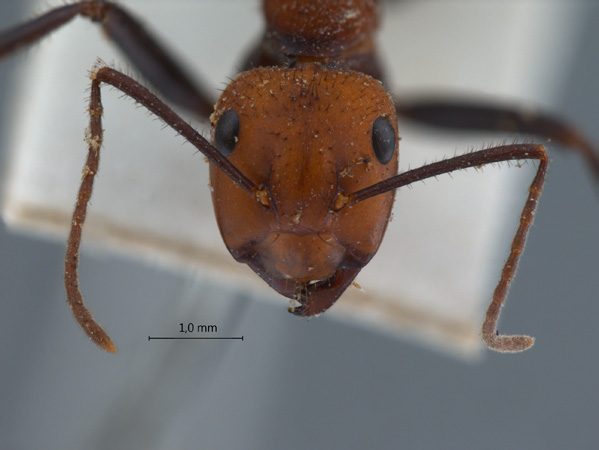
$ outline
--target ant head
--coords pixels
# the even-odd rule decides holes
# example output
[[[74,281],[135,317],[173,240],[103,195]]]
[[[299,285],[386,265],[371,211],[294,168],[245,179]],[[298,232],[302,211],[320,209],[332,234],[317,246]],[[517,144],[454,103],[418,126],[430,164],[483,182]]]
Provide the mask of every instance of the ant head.
[[[229,250],[238,261],[246,263],[276,290],[302,304],[293,312],[303,315],[319,314],[331,306],[379,248],[390,214],[395,193],[387,192],[348,207],[347,200],[352,193],[395,175],[398,163],[398,135],[393,102],[378,81],[357,72],[320,70],[314,64],[297,69],[257,69],[241,74],[223,92],[212,117],[214,146],[268,195],[268,201],[258,201],[247,194],[219,169],[211,165],[211,182],[215,212],[222,236]]]

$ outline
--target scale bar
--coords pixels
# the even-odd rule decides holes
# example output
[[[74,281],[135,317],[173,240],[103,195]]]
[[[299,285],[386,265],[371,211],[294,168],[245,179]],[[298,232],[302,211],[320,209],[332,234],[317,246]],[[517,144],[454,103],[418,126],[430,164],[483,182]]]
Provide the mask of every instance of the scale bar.
[[[160,337],[148,336],[148,341],[153,340],[239,340],[244,341],[244,336],[232,337]]]

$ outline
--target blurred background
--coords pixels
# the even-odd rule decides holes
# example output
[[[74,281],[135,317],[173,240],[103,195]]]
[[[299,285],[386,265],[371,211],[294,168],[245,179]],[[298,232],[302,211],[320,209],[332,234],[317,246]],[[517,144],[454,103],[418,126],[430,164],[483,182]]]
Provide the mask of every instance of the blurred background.
[[[595,448],[599,443],[599,394],[596,383],[599,367],[594,326],[599,313],[599,240],[596,235],[599,223],[597,187],[579,158],[554,150],[549,176],[525,253],[503,314],[501,331],[527,332],[538,339],[534,348],[520,355],[500,355],[488,352],[477,362],[464,362],[402,340],[327,319],[299,321],[286,312],[285,302],[273,306],[189,271],[177,273],[104,253],[82,252],[82,283],[95,313],[118,341],[119,351],[115,356],[102,353],[85,339],[65,307],[62,274],[64,242],[52,242],[15,234],[0,225],[0,447],[9,449],[200,448],[523,448]],[[581,18],[566,74],[551,95],[553,109],[584,130],[592,141],[598,143],[599,79],[599,6],[593,2],[571,2]],[[245,341],[181,342],[165,341],[147,342],[147,335],[176,335],[179,322],[203,323],[206,317],[214,318],[221,334],[245,336]],[[0,61],[0,144],[5,151],[7,129],[11,127],[11,88],[19,80],[16,66],[27,54]],[[32,16],[26,0],[12,5],[0,4],[0,29]],[[389,15],[423,4],[429,7],[435,2],[426,1],[389,6]],[[455,61],[465,67],[476,67],[476,61]],[[450,45],[445,36],[425,36]],[[237,55],[227,55],[233,69]],[[419,37],[410,35],[403,38],[417,42]]]

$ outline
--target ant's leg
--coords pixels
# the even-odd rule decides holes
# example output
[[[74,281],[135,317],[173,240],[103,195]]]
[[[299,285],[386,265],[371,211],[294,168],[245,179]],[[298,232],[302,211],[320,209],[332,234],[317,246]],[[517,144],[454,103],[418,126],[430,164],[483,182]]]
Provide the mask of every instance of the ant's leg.
[[[583,135],[573,127],[547,114],[514,107],[489,105],[456,101],[447,101],[424,100],[405,103],[396,102],[396,109],[399,115],[415,121],[441,128],[468,130],[499,131],[513,133],[521,133],[537,135],[553,140],[560,144],[577,151],[584,157],[594,174],[596,181],[599,182],[599,153]]]
[[[487,164],[507,161],[535,159],[540,162],[534,179],[529,188],[529,194],[520,217],[520,223],[513,239],[509,256],[503,267],[500,280],[493,294],[492,300],[487,310],[482,328],[482,337],[489,348],[501,352],[517,352],[525,350],[534,344],[534,339],[528,336],[520,335],[511,336],[498,334],[497,327],[501,308],[506,298],[509,286],[515,274],[518,262],[524,247],[528,231],[532,223],[538,200],[542,190],[547,167],[547,156],[543,146],[534,144],[516,144],[492,148],[463,155],[424,166],[401,174],[361,190],[349,196],[345,206],[349,206],[376,195],[432,177],[458,170],[483,166]]]
[[[139,71],[165,98],[206,118],[213,112],[213,101],[199,89],[183,69],[153,36],[129,13],[117,4],[97,0],[80,2],[56,8],[30,21],[0,33],[0,58],[36,41],[80,15],[100,24],[112,41],[116,44]]]
[[[87,206],[91,197],[94,180],[99,164],[99,152],[103,141],[102,118],[103,111],[100,88],[101,83],[109,84],[148,109],[201,151],[205,156],[251,196],[257,199],[264,198],[265,190],[259,188],[239,171],[235,166],[185,121],[178,116],[172,109],[139,83],[127,76],[111,68],[102,67],[92,69],[89,112],[90,116],[90,123],[86,133],[86,141],[88,145],[88,156],[82,172],[82,178],[72,219],[65,260],[65,269],[64,278],[67,295],[67,301],[77,321],[92,341],[108,352],[115,352],[115,346],[104,330],[93,319],[92,315],[84,304],[79,286],[78,273],[79,253],[82,231],[87,212]]]

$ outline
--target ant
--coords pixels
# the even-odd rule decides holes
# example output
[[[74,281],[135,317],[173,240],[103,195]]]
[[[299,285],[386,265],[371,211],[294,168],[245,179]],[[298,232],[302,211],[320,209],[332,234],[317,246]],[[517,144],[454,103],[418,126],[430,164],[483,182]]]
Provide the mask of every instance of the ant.
[[[103,141],[101,85],[111,85],[147,109],[191,143],[209,159],[214,212],[226,247],[236,260],[247,264],[277,292],[296,301],[289,311],[302,317],[321,314],[333,305],[377,251],[387,228],[397,188],[443,174],[500,162],[535,160],[539,162],[511,247],[482,326],[482,338],[490,349],[502,352],[520,352],[534,345],[533,337],[499,335],[496,325],[529,231],[544,182],[548,161],[543,145],[530,143],[503,145],[461,155],[397,174],[400,134],[396,124],[398,116],[443,128],[520,132],[546,137],[581,153],[599,179],[599,156],[578,131],[544,113],[523,113],[515,108],[459,102],[432,101],[409,103],[393,100],[383,85],[383,72],[376,57],[374,34],[378,26],[379,14],[377,0],[317,1],[263,0],[263,10],[267,25],[263,38],[248,57],[243,70],[224,90],[216,106],[129,11],[110,1],[90,0],[60,6],[24,24],[0,33],[0,58],[35,42],[79,15],[99,24],[135,67],[166,100],[208,119],[212,122],[212,145],[144,85],[103,63],[92,68],[89,109],[90,122],[86,134],[88,154],[72,220],[65,259],[65,284],[68,303],[77,321],[94,343],[110,353],[117,349],[84,304],[78,281],[79,246]],[[353,177],[342,176],[350,167]]]

